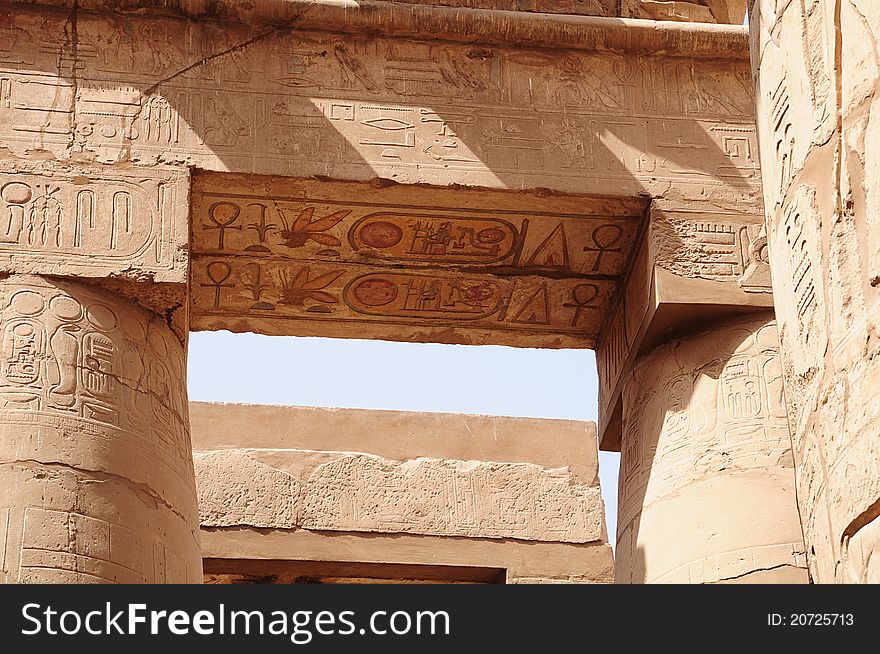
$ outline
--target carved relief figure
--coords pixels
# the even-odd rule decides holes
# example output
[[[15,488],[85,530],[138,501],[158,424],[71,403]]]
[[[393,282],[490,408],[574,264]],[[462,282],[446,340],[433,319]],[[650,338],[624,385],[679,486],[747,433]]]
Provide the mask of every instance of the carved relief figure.
[[[780,566],[780,581],[807,581],[799,515],[793,498],[794,480],[791,442],[779,385],[781,376],[775,323],[766,317],[730,319],[710,331],[665,343],[637,360],[624,386],[617,579],[626,582],[711,582],[747,575],[770,565]],[[752,514],[740,507],[754,500],[763,504],[774,496],[773,518],[763,530],[742,530],[738,524],[751,524]],[[674,547],[679,532],[689,534],[687,547]]]

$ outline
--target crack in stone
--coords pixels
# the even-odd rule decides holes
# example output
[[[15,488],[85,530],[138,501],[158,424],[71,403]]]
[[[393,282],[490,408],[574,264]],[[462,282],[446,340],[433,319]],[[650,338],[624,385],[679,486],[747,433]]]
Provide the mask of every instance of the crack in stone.
[[[153,93],[161,86],[192,70],[205,65],[217,59],[246,48],[252,45],[281,32],[285,28],[279,27],[272,27],[265,30],[253,37],[243,42],[230,47],[218,53],[212,54],[205,57],[198,61],[192,63],[187,66],[149,86],[142,92],[142,96],[147,96]]]
[[[71,366],[78,371],[88,371],[98,374],[105,375],[120,385],[137,393],[143,394],[153,399],[161,406],[169,411],[181,425],[185,427],[188,433],[188,426],[187,422],[177,410],[167,402],[163,396],[143,386],[144,377],[146,374],[146,369],[142,372],[140,377],[136,380],[122,377],[111,372],[103,371],[88,366],[77,364]],[[47,389],[51,392],[52,388]]]
[[[31,459],[16,459],[0,463],[0,466],[6,466],[21,465],[25,467],[34,467],[53,471],[64,470],[72,471],[79,477],[85,477],[98,482],[113,482],[121,484],[138,494],[145,495],[155,504],[163,506],[177,516],[186,524],[190,524],[191,520],[183,515],[180,511],[157,494],[155,490],[146,484],[135,481],[121,475],[100,471],[84,469],[60,461],[46,462]],[[78,477],[77,483],[79,487],[80,480]]]
[[[206,65],[213,61],[248,48],[253,45],[295,28],[297,23],[312,7],[308,6],[303,8],[300,13],[278,25],[272,26],[264,29],[254,36],[242,42],[225,49],[220,52],[208,55],[163,78],[144,89],[141,93],[141,107],[144,100],[158,91],[160,87],[193,70]],[[130,116],[129,128],[133,128],[139,114]],[[126,160],[131,158],[130,143],[125,149],[124,156]]]
[[[76,71],[78,60],[78,35],[77,18],[79,5],[78,0],[74,0],[71,10],[64,24],[63,30],[64,40],[59,49],[56,64],[56,75],[59,82],[65,79],[64,62],[68,55],[71,62],[70,78],[71,86],[71,99],[67,109],[68,117],[68,127],[70,139],[67,148],[68,157],[75,141],[76,115],[76,108],[78,89],[78,81],[76,75]],[[40,132],[41,138],[41,148],[45,145],[46,130],[49,126],[47,118],[47,123],[41,126]],[[61,87],[57,84],[55,92],[55,100],[57,102]],[[55,107],[55,102],[51,105]]]
[[[804,569],[792,562],[783,563],[766,567],[754,568],[744,573],[727,577],[723,577],[715,580],[710,583],[715,583],[734,580],[746,577],[757,572],[777,570],[781,568],[788,567],[799,569]]]
[[[295,29],[297,23],[312,7],[304,7],[302,11],[292,18],[287,20],[282,24],[269,27],[247,40],[232,46],[220,52],[212,54],[192,63],[151,85],[142,92],[143,96],[152,94],[162,85],[167,83],[188,72],[222,57],[242,50],[262,41],[289,30]]]

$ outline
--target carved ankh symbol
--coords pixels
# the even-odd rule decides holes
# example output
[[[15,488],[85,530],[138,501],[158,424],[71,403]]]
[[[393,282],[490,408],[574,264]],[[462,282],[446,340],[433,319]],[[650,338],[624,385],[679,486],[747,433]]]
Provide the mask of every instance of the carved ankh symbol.
[[[211,284],[201,283],[202,287],[214,288],[215,293],[214,298],[214,308],[219,308],[221,300],[221,293],[223,288],[235,288],[235,283],[225,283],[231,275],[232,269],[228,263],[221,261],[215,261],[207,265],[206,272],[207,276],[211,280]]]
[[[233,226],[233,224],[238,218],[241,212],[241,208],[236,203],[225,201],[212,203],[208,210],[208,216],[215,226],[207,225],[203,225],[204,230],[219,230],[218,241],[218,250],[224,250],[225,240],[225,232],[227,229],[242,230],[242,226]],[[225,218],[218,217],[218,211],[222,209],[221,214],[226,214]]]

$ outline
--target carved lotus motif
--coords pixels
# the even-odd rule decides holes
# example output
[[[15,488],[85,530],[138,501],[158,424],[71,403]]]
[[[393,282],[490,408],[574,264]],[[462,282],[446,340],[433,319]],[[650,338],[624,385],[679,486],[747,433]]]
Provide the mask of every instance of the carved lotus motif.
[[[340,246],[341,242],[339,238],[325,232],[335,226],[350,214],[351,210],[341,210],[324,217],[313,220],[315,207],[305,207],[292,223],[285,218],[282,211],[281,217],[283,228],[280,235],[284,240],[284,245],[291,248],[301,247],[310,241],[329,246]]]
[[[295,306],[304,306],[305,301],[309,299],[328,304],[335,304],[339,302],[339,297],[323,290],[335,281],[338,277],[342,275],[342,271],[333,271],[310,279],[310,266],[303,266],[292,278],[288,271],[279,271],[279,281],[281,289],[280,303]]]

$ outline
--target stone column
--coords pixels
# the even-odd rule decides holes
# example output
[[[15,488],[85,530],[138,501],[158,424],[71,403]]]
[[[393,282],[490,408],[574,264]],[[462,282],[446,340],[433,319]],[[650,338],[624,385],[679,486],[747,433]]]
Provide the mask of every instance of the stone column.
[[[0,281],[0,561],[0,581],[55,583],[122,582],[200,582],[202,573],[198,531],[198,515],[188,422],[184,345],[162,318],[114,293],[72,282],[27,275],[11,275]]]
[[[876,397],[880,382],[880,102],[880,5],[874,0],[795,0],[756,0],[750,12],[753,64],[770,259],[798,481],[798,490],[811,574],[815,582],[880,582],[880,403]]]
[[[712,330],[664,343],[635,361],[627,375],[623,391],[621,461],[615,577],[618,583],[803,583],[807,582],[801,530],[795,497],[791,443],[786,419],[776,325],[769,313],[717,323]]]

